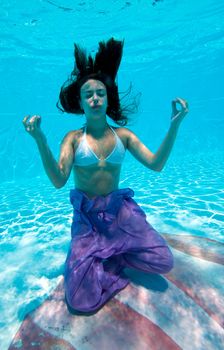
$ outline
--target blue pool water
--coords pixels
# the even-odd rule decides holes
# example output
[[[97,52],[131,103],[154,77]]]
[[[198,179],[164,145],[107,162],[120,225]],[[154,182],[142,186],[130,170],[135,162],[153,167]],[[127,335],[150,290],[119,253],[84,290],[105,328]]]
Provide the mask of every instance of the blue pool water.
[[[224,189],[223,185],[224,171],[224,128],[223,107],[224,97],[222,85],[224,76],[223,67],[224,30],[223,26],[224,4],[221,0],[178,1],[168,0],[154,2],[149,0],[123,1],[88,1],[83,2],[58,0],[52,1],[37,0],[27,1],[3,0],[1,16],[1,69],[2,83],[0,88],[1,106],[1,156],[0,243],[1,258],[0,271],[0,316],[0,342],[2,350],[6,349],[26,313],[41,303],[57,284],[63,272],[63,266],[69,243],[72,212],[69,200],[69,190],[74,187],[72,176],[64,188],[56,191],[45,175],[35,143],[23,129],[22,120],[25,114],[41,114],[42,126],[54,155],[58,158],[60,142],[67,131],[81,127],[84,121],[82,117],[60,114],[56,107],[60,87],[73,67],[73,42],[80,43],[93,53],[96,49],[98,41],[110,38],[125,39],[124,53],[118,76],[120,92],[127,89],[131,81],[133,85],[133,93],[141,92],[140,106],[135,121],[129,126],[151,151],[156,151],[164,138],[169,127],[171,111],[171,100],[178,96],[188,99],[190,111],[180,127],[175,144],[167,164],[161,173],[151,171],[135,160],[130,154],[126,154],[121,176],[120,187],[131,187],[135,192],[135,199],[144,209],[150,222],[158,231],[171,234],[193,234],[224,242]]]

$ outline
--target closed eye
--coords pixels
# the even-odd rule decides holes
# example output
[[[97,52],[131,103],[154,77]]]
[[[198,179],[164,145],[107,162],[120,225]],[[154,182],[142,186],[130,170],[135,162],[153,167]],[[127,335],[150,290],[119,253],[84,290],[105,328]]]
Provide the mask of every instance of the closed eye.
[[[103,97],[103,95],[104,97],[106,93],[105,90],[101,89],[100,89],[96,90],[96,91],[98,95]],[[84,95],[88,98],[89,98],[93,95],[93,91],[86,91],[86,95]]]

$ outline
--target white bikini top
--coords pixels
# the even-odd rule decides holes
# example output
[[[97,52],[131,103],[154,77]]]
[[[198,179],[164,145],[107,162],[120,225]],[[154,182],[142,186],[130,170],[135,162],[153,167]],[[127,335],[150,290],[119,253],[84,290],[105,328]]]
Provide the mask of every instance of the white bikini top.
[[[75,153],[74,161],[74,165],[83,166],[89,166],[87,165],[97,164],[100,160],[94,152],[90,147],[88,144],[86,137],[86,127],[85,125],[84,133],[82,138]],[[117,134],[110,125],[109,127],[113,132],[115,136],[116,142],[114,149],[112,151],[104,160],[109,163],[116,164],[121,164],[123,161],[125,154],[125,148],[121,140]]]

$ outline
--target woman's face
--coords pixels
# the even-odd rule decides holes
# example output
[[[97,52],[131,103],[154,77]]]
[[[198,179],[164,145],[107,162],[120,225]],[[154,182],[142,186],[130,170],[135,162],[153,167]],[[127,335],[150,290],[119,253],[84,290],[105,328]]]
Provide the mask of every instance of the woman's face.
[[[105,116],[106,112],[108,103],[107,96],[107,92],[106,87],[101,81],[93,79],[89,79],[89,80],[85,82],[82,86],[80,90],[80,105],[82,109],[83,109],[85,114],[91,114],[95,115],[96,114],[100,115],[104,114]]]

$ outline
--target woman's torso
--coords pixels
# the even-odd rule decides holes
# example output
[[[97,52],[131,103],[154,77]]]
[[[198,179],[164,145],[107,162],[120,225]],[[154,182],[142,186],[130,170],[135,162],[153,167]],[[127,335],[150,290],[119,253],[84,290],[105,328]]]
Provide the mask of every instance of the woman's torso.
[[[76,131],[76,135],[74,145],[74,155],[73,172],[75,184],[75,188],[76,188],[86,193],[89,198],[99,195],[106,195],[114,190],[118,189],[120,176],[121,167],[125,152],[127,148],[127,137],[125,133],[126,128],[118,127],[119,128],[111,127],[103,138],[95,139],[90,135],[85,133],[85,127],[84,127]],[[85,156],[85,151],[87,152]]]

